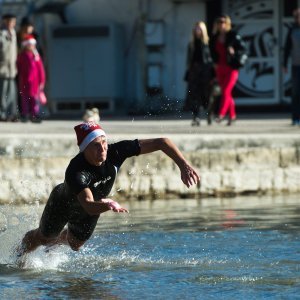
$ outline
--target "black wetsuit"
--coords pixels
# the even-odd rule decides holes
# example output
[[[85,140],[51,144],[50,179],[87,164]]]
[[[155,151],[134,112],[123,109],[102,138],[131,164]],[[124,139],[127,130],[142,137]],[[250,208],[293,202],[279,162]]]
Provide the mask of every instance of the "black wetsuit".
[[[67,223],[68,228],[77,239],[84,241],[88,239],[92,234],[98,221],[99,215],[89,215],[83,208],[76,197],[84,188],[90,188],[95,201],[97,201],[108,196],[114,183],[118,170],[126,158],[140,154],[140,146],[137,139],[132,141],[123,141],[108,145],[107,159],[99,166],[94,166],[89,164],[81,152],[73,158],[66,170],[64,182],[55,187],[51,193],[43,213],[40,223],[40,228],[43,235],[47,237],[57,237]]]

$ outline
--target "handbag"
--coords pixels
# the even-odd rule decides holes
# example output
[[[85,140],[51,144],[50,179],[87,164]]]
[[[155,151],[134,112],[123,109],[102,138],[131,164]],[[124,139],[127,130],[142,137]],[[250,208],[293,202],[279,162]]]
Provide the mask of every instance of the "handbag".
[[[222,92],[221,93],[221,88],[219,84],[216,80],[214,80],[211,87],[211,94],[214,98],[215,97],[221,96]]]
[[[236,52],[238,53],[232,54],[234,55],[228,54],[228,64],[232,67],[236,69],[238,69],[244,66],[248,58],[247,54],[245,53],[240,53]]]
[[[47,98],[44,92],[44,91],[41,90],[39,93],[39,100],[42,105],[46,105],[47,103]]]

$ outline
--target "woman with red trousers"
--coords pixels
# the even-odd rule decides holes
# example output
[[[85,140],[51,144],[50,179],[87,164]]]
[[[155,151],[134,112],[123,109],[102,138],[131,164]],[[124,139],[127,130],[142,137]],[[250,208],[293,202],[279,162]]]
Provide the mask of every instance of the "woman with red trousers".
[[[212,58],[214,63],[216,76],[222,92],[219,114],[215,122],[220,123],[229,112],[229,117],[227,125],[231,125],[236,119],[235,103],[232,95],[232,91],[238,79],[239,72],[238,69],[243,66],[247,58],[245,51],[246,49],[245,44],[239,35],[231,29],[231,20],[229,16],[225,15],[221,15],[215,21],[213,29],[213,35],[210,40],[210,47]]]

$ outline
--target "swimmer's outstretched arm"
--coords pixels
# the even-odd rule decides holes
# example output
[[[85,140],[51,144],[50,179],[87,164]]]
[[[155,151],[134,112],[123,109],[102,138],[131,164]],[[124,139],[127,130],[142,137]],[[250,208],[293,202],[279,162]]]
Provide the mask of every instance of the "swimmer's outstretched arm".
[[[188,188],[195,184],[196,184],[200,181],[200,177],[197,172],[186,160],[181,152],[177,147],[170,139],[166,138],[157,138],[153,139],[140,139],[139,141],[141,149],[141,154],[145,154],[160,150],[164,152],[168,156],[176,163],[179,168],[181,172],[181,179]]]
[[[100,215],[100,214],[111,210],[115,212],[128,212],[128,210],[122,207],[121,207],[119,203],[110,199],[106,198],[99,201],[94,201],[94,198],[92,193],[90,189],[86,188],[78,194],[77,197],[80,203],[86,212],[90,215]]]

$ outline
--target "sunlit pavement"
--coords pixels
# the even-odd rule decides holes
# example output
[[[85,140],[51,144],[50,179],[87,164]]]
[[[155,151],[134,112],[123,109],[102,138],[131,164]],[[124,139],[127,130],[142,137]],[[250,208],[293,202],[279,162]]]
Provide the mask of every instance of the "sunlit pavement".
[[[141,116],[136,117],[132,116],[127,116],[117,119],[107,116],[102,117],[101,124],[108,134],[155,134],[159,135],[168,134],[203,134],[207,135],[214,134],[252,134],[269,134],[273,135],[284,134],[300,134],[300,126],[291,126],[290,116],[287,114],[280,115],[250,115],[248,116],[244,115],[237,119],[236,123],[231,126],[227,126],[226,120],[220,124],[214,122],[209,126],[204,118],[199,127],[192,127],[190,118],[159,116],[157,117]],[[25,123],[18,122],[14,123],[0,122],[0,134],[17,134],[28,134],[32,135],[49,134],[53,134],[57,135],[64,134],[74,134],[73,127],[77,124],[81,122],[80,118],[71,120],[45,120],[39,124],[29,122]]]

